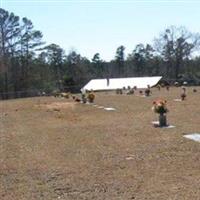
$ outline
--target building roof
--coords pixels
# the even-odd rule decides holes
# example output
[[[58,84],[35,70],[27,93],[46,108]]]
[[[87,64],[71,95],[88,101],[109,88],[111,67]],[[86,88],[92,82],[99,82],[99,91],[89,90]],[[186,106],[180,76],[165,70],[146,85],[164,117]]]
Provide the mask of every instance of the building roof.
[[[124,87],[128,88],[126,87],[130,86],[132,89],[135,85],[138,88],[147,88],[148,84],[151,87],[157,84],[162,77],[160,76],[156,76],[152,77],[138,77],[120,78],[101,79],[93,79],[88,82],[81,90],[81,91],[88,90],[98,91],[101,90],[110,90],[121,89]]]

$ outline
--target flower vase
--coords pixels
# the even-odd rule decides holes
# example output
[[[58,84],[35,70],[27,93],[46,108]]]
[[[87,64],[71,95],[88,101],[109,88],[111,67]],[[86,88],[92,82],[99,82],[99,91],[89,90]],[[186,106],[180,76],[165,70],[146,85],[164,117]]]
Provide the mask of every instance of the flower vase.
[[[167,126],[167,122],[166,115],[162,114],[161,114],[159,116],[159,125],[160,127]]]
[[[93,103],[95,101],[93,99],[89,99],[89,103]]]

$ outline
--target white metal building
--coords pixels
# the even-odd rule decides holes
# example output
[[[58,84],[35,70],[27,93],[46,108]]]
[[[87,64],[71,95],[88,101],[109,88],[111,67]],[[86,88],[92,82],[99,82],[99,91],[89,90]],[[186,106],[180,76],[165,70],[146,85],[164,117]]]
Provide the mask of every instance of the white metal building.
[[[93,79],[88,82],[81,90],[81,91],[90,90],[96,91],[113,90],[125,88],[129,87],[133,88],[135,86],[138,88],[147,88],[148,84],[151,87],[157,84],[162,77],[160,76],[155,76],[153,77],[137,77],[123,78],[119,78],[101,79]]]

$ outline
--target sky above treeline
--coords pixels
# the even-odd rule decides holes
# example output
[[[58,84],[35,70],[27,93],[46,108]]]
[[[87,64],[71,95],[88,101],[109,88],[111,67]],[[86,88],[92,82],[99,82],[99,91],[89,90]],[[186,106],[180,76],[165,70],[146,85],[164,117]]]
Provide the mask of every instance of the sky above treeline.
[[[100,57],[104,60],[108,61],[114,59],[116,50],[121,44],[126,47],[125,51],[126,55],[132,52],[136,45],[140,43],[147,44],[145,43],[153,44],[154,37],[156,37],[168,27],[172,25],[179,26],[184,26],[193,33],[198,32],[200,33],[200,26],[199,22],[200,18],[200,0],[123,0],[51,0],[0,0],[0,7],[21,17],[26,17],[32,21],[36,30],[40,30],[43,34],[43,40],[48,44],[54,43],[59,45],[65,50],[66,54],[73,50],[74,50],[91,60],[95,53],[100,53]]]

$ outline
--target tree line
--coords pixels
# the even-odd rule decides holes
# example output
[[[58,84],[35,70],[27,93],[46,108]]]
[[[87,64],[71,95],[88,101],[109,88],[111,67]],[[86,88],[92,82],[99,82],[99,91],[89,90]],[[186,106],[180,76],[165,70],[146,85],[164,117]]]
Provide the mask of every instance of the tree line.
[[[99,53],[95,53],[92,59],[90,60],[73,50],[67,54],[58,44],[46,44],[43,40],[43,36],[40,30],[35,30],[32,21],[25,17],[21,19],[13,13],[0,8],[0,90],[1,98],[7,99],[10,92],[16,97],[28,96],[28,91],[43,91],[47,93],[57,90],[79,91],[79,89],[91,79],[98,78],[130,77],[139,76],[162,76],[168,80],[177,80],[181,77],[186,76],[195,79],[200,79],[200,56],[199,52],[200,42],[200,34],[191,32],[184,27],[179,27],[171,26],[165,30],[150,44],[139,44],[135,46],[131,53],[125,56],[125,47],[122,45],[117,48],[115,56],[111,61],[107,62],[102,59]]]

